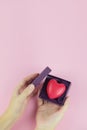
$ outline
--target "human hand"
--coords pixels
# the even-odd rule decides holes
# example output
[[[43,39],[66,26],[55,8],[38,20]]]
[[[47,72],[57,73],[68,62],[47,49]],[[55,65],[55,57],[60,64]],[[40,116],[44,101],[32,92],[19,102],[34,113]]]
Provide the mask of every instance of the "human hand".
[[[30,75],[24,78],[19,84],[16,88],[11,99],[8,109],[8,112],[9,110],[11,114],[17,118],[21,115],[26,107],[27,103],[29,103],[30,98],[34,95],[35,91],[35,88],[33,84],[31,84],[34,79],[39,75],[37,74],[34,74]]]
[[[34,74],[29,76],[28,76],[22,80],[16,88],[14,92],[9,105],[6,111],[0,118],[0,129],[5,130],[10,129],[10,128],[20,116],[24,112],[24,108],[25,109],[27,104],[32,96],[34,95],[36,90],[33,84],[30,83],[38,76],[38,74]]]
[[[69,101],[68,97],[65,102],[64,106],[60,106],[47,101],[42,99],[38,98],[38,107],[36,117],[36,129],[34,130],[49,130],[47,129],[52,130],[54,130],[57,126],[60,121],[63,117],[68,107],[69,103],[68,99]]]

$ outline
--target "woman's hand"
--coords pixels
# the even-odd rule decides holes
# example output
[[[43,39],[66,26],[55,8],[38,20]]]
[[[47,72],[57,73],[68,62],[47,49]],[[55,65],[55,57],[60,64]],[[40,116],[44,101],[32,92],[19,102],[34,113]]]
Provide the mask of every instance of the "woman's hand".
[[[38,76],[38,74],[34,74],[29,76],[25,77],[27,78],[24,78],[23,82],[22,80],[17,87],[14,92],[11,100],[7,110],[6,111],[2,116],[1,118],[0,116],[0,130],[9,130],[10,128],[19,117],[21,115],[22,115],[23,112],[27,104],[30,99],[34,94],[35,92],[35,88],[33,84],[30,83]]]
[[[23,81],[21,81],[14,92],[13,96],[9,105],[8,110],[9,111],[14,114],[15,117],[17,117],[21,115],[24,110],[26,106],[33,94],[32,93],[32,92],[35,93],[33,92],[35,88],[33,84],[30,83],[36,78],[38,74],[34,74],[32,75],[31,75],[23,79]]]
[[[38,107],[36,117],[36,129],[34,130],[54,130],[57,126],[60,121],[63,117],[68,107],[69,102],[68,101],[68,97],[66,100],[64,106],[59,106],[50,102],[46,101],[42,99],[38,98]]]

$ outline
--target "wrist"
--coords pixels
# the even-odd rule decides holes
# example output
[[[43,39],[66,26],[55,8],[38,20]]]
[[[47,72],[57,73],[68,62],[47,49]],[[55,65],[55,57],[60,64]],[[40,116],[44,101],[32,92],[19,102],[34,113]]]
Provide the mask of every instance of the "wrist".
[[[13,125],[16,119],[15,118],[9,110],[7,109],[5,113],[0,117],[0,130],[9,130]]]

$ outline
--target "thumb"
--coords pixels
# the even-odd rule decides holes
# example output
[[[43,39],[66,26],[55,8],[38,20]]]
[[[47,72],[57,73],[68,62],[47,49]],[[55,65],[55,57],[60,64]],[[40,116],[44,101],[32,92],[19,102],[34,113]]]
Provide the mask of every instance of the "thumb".
[[[27,86],[24,90],[19,96],[20,99],[21,97],[21,100],[25,100],[30,94],[31,96],[31,94],[35,88],[36,87],[32,84],[31,84]]]

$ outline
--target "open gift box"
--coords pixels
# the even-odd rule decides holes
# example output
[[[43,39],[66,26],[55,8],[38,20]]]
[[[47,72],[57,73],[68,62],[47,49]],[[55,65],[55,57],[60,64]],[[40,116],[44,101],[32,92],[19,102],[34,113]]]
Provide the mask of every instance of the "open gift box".
[[[55,103],[59,105],[64,105],[64,103],[66,99],[68,90],[69,90],[71,82],[61,78],[50,75],[49,74],[46,78],[40,93],[39,97],[45,100],[49,101],[53,103]]]

